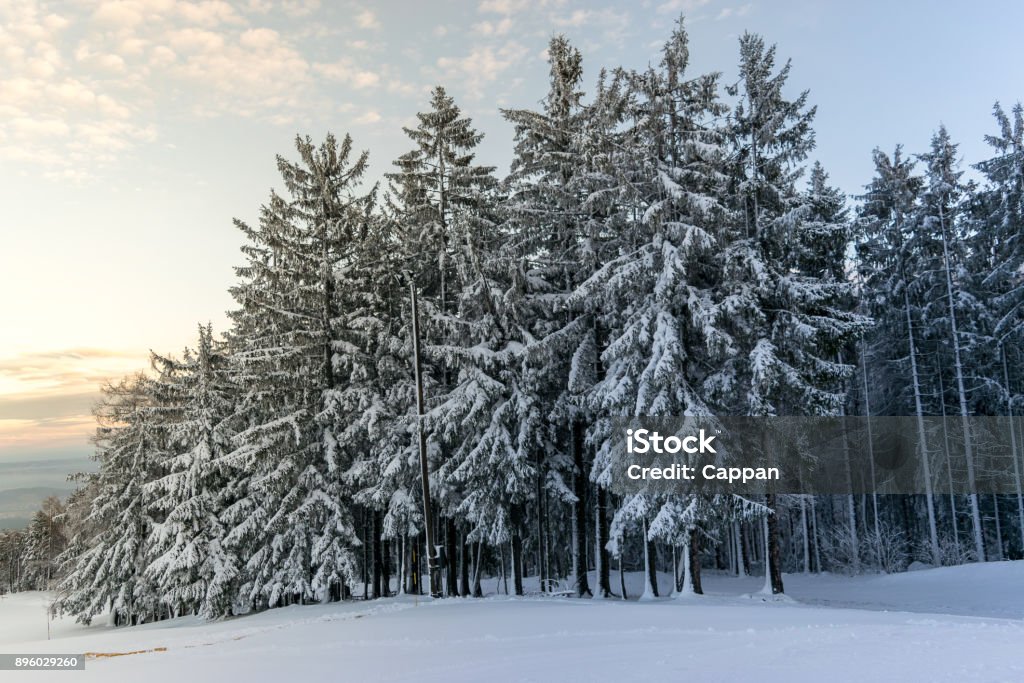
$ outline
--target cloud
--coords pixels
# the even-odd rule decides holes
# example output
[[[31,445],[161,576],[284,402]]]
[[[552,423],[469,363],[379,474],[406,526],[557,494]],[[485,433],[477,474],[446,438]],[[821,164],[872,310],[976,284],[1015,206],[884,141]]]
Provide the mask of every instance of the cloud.
[[[741,6],[735,7],[723,7],[715,18],[716,21],[724,20],[733,17],[741,17],[747,15],[752,8],[752,3],[748,3]]]
[[[377,111],[369,110],[354,119],[354,123],[362,125],[372,124],[380,121],[382,117]]]
[[[552,17],[552,21],[556,26],[565,27],[581,27],[588,24],[595,23],[595,21],[604,22],[613,22],[618,19],[626,17],[624,13],[620,14],[606,8],[601,10],[577,9],[565,16],[556,16]]]
[[[56,351],[28,353],[0,359],[0,400],[22,400],[58,394],[65,395],[70,393],[95,392],[104,382],[147,367],[149,360],[149,352],[138,350],[117,350],[82,348],[75,348]]]
[[[484,36],[490,36],[503,35],[509,32],[513,24],[512,18],[506,17],[497,22],[485,21],[478,23],[473,26],[473,31]]]
[[[482,0],[478,7],[478,11],[482,13],[493,13],[505,15],[515,14],[527,8],[531,5],[531,0]]]
[[[358,68],[351,59],[343,59],[330,63],[318,63],[313,65],[314,72],[330,80],[347,84],[356,89],[361,89],[375,87],[380,84],[381,76],[375,72]]]
[[[684,13],[693,11],[709,4],[711,0],[669,0],[657,6],[657,12],[662,14],[669,13]]]
[[[27,353],[0,359],[0,454],[13,448],[45,446],[84,445],[95,428],[92,408],[100,398],[100,389],[103,384],[148,367],[148,352],[89,348],[72,348],[46,352]]]
[[[24,420],[39,421],[78,416],[90,415],[93,407],[99,398],[100,394],[98,390],[50,396],[20,397],[0,396],[0,420]]]
[[[527,48],[515,41],[508,41],[500,46],[480,45],[473,47],[468,54],[458,58],[442,57],[437,60],[437,64],[446,78],[459,81],[465,88],[470,99],[482,99],[485,85],[497,80],[500,75],[522,60],[528,53]]]
[[[183,116],[245,116],[276,122],[290,122],[298,112],[326,103],[302,48],[305,32],[322,24],[307,19],[320,10],[321,0],[233,3],[222,0],[110,0],[53,4],[54,13],[43,0],[9,0],[0,4],[0,139],[0,163],[12,161],[40,168],[45,177],[81,180],[160,134],[160,120]],[[384,80],[377,72],[354,67],[347,84],[354,89],[373,88]],[[372,9],[361,9],[355,20],[363,29],[381,26]],[[303,24],[289,33],[279,26],[282,14]],[[371,43],[349,40],[351,49],[369,50]]]
[[[356,15],[355,19],[358,26],[364,29],[375,29],[380,28],[380,23],[373,11],[368,9],[364,9]]]
[[[320,8],[321,4],[320,0],[286,0],[280,3],[281,10],[287,15],[291,17],[304,17],[313,14]]]
[[[8,419],[0,418],[0,454],[15,449],[77,445],[84,445],[95,431],[96,425],[95,418],[89,413],[41,419]]]

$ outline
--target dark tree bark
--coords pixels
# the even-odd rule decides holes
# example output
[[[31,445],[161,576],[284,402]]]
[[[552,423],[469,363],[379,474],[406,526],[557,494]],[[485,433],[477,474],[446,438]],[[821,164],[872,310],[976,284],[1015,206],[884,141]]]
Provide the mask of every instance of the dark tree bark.
[[[620,552],[618,559],[618,569],[621,597],[622,600],[626,600],[628,597],[626,588],[624,567],[623,566],[623,557]]]
[[[741,523],[739,526],[739,560],[743,566],[743,574],[749,576],[750,574],[750,565],[751,559],[749,531],[747,531],[746,524]]]
[[[392,561],[391,554],[391,540],[384,539],[382,542],[382,580],[383,596],[390,596],[391,592],[391,565]]]
[[[484,557],[483,558],[484,545],[482,541],[478,541],[477,546],[474,564],[474,568],[472,592],[473,597],[483,597],[481,582]]]
[[[769,574],[772,594],[783,594],[784,590],[781,567],[779,535],[778,526],[778,518],[775,494],[766,494],[766,504],[771,512],[767,517],[768,537],[768,556],[766,560],[769,565]]]
[[[448,517],[445,520],[445,545],[446,567],[446,581],[447,595],[450,597],[459,597],[458,588],[457,553],[458,549],[457,536],[457,530],[454,518]]]
[[[415,539],[411,537],[407,539],[407,543],[409,555],[409,559],[407,563],[409,580],[409,592],[416,595],[422,594],[422,590],[420,578],[420,555],[419,551],[420,543],[420,539],[418,535]]]
[[[372,578],[372,592],[374,598],[378,598],[383,597],[382,584],[382,553],[380,527],[380,512],[375,510],[371,512]]]
[[[470,594],[470,580],[469,576],[470,566],[471,547],[465,539],[465,532],[461,532],[460,557],[460,595],[467,598]]]
[[[643,527],[643,531],[644,537],[643,541],[646,545],[646,551],[645,555],[646,565],[645,569],[648,575],[648,579],[653,593],[655,597],[659,596],[658,586],[656,572],[656,544],[647,538],[647,526],[645,521]]]
[[[367,510],[363,508],[361,509],[362,545],[362,566],[363,600],[369,599],[369,572],[371,560],[369,550],[371,534],[368,529],[369,525]]]
[[[548,590],[548,583],[546,555],[547,550],[545,534],[546,519],[544,509],[543,465],[541,451],[537,450],[535,461],[537,474],[536,483],[536,498],[535,502],[536,524],[537,559],[538,574],[541,592]]]
[[[598,559],[599,570],[597,580],[598,596],[603,597],[608,597],[612,595],[610,584],[610,555],[606,547],[609,537],[609,528],[607,508],[608,504],[608,493],[604,487],[597,485],[596,506],[595,542],[596,550],[595,555]]]
[[[700,543],[701,535],[697,529],[693,529],[690,534],[690,541],[689,548],[683,550],[690,553],[690,560],[689,565],[691,573],[693,590],[695,594],[703,594],[701,582]]]
[[[513,507],[512,514],[512,570],[514,591],[515,595],[523,595],[523,551],[521,515],[517,507]]]
[[[587,558],[586,503],[587,481],[584,460],[585,445],[584,440],[584,423],[580,420],[574,420],[572,426],[572,450],[574,469],[573,483],[575,496],[573,520],[574,526],[574,578],[576,585],[576,593],[578,597],[592,596],[587,575]]]

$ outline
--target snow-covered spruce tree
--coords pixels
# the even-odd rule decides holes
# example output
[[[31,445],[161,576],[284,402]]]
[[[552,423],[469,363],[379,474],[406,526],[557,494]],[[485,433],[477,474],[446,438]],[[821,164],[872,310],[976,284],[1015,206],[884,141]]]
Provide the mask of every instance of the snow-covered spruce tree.
[[[608,419],[638,416],[691,416],[711,418],[714,414],[704,399],[703,379],[728,350],[728,337],[719,330],[720,313],[713,296],[718,277],[714,256],[718,233],[725,220],[723,169],[728,153],[723,132],[713,120],[726,112],[717,95],[717,74],[687,79],[688,41],[681,21],[664,47],[661,68],[623,75],[629,87],[601,89],[590,109],[613,119],[596,128],[598,153],[587,158],[587,207],[605,220],[603,239],[615,255],[575,291],[574,298],[595,308],[606,339],[588,398],[596,420],[591,437],[597,446],[592,476],[600,488],[608,484],[614,470],[623,466],[612,445]],[[626,497],[611,526],[618,536],[627,524],[647,527],[648,538],[683,547],[686,558],[690,559],[690,537],[714,516],[710,508],[723,501],[651,491]],[[692,571],[686,575],[687,588],[694,590]],[[607,583],[597,587],[603,595],[609,590]],[[646,594],[654,595],[654,586],[647,585]]]
[[[470,524],[466,540],[496,546],[511,543],[514,593],[523,593],[525,508],[535,492],[536,470],[534,462],[542,416],[533,397],[524,387],[529,386],[532,369],[524,351],[530,338],[520,327],[512,285],[515,255],[506,250],[504,229],[493,196],[493,187],[479,188],[477,201],[453,211],[453,234],[461,247],[456,257],[460,296],[457,314],[461,331],[458,343],[432,348],[431,353],[442,355],[457,373],[451,388],[430,411],[427,424],[450,454],[438,471],[438,480],[449,481],[459,500],[454,515]]]
[[[935,248],[935,270],[939,273],[941,297],[932,300],[926,310],[929,329],[933,336],[945,341],[952,357],[946,366],[952,369],[951,389],[955,392],[956,411],[961,418],[968,491],[968,501],[972,524],[974,550],[979,561],[986,560],[980,507],[976,484],[976,456],[968,418],[974,412],[968,391],[969,373],[974,373],[982,355],[992,351],[991,339],[985,335],[985,309],[972,295],[969,275],[964,269],[967,234],[970,229],[964,208],[970,188],[961,181],[962,171],[958,170],[957,148],[943,125],[932,137],[931,151],[919,157],[925,163],[924,188],[915,218],[916,227]]]
[[[1024,107],[1018,102],[1008,115],[998,103],[994,108],[994,116],[999,127],[998,135],[985,136],[996,155],[976,165],[989,183],[981,194],[982,225],[973,236],[971,252],[981,261],[980,265],[983,275],[981,286],[991,301],[995,323],[993,334],[999,339],[1021,339],[1019,331],[1024,324],[1024,220]]]
[[[156,385],[161,404],[175,406],[176,419],[168,425],[168,456],[165,462],[165,474],[145,486],[144,493],[163,519],[154,525],[149,545],[150,562],[145,572],[157,586],[161,601],[173,615],[200,614],[209,618],[230,615],[235,594],[239,560],[224,547],[224,527],[219,515],[231,502],[220,459],[231,450],[233,403],[236,390],[229,376],[229,361],[222,344],[213,338],[212,328],[200,325],[196,350],[186,350],[182,360],[154,355],[154,364],[162,380]]]
[[[58,557],[67,546],[66,530],[64,521],[65,507],[57,496],[48,496],[31,519],[25,533],[23,557],[25,568],[25,580],[37,590],[50,590],[59,575]]]
[[[520,265],[516,273],[521,324],[533,341],[528,346],[530,372],[523,388],[535,397],[537,414],[550,423],[536,460],[542,484],[535,501],[541,529],[551,520],[540,508],[547,495],[572,505],[573,590],[580,596],[591,595],[586,566],[588,468],[586,392],[588,388],[582,365],[593,364],[595,321],[585,302],[569,304],[572,293],[596,270],[599,260],[595,252],[598,244],[586,230],[601,226],[601,221],[587,223],[582,167],[587,142],[586,113],[581,104],[582,59],[580,53],[562,36],[556,36],[549,43],[550,87],[540,110],[503,110],[504,117],[515,126],[515,148],[510,177],[506,180],[508,217]]]
[[[7,529],[0,531],[0,594],[17,592],[23,589],[22,579],[24,570],[25,542],[25,534],[23,530]]]
[[[415,408],[408,284],[402,274],[406,262],[396,244],[394,215],[386,214],[368,223],[369,229],[361,241],[357,257],[339,273],[343,301],[337,329],[345,347],[339,358],[348,380],[336,403],[347,417],[339,439],[352,453],[352,463],[345,476],[356,490],[355,501],[365,510],[382,515],[370,543],[391,544],[399,557],[399,593],[408,589],[418,591],[419,570],[409,566],[417,536],[422,532],[422,504],[420,496],[419,463],[416,440],[409,438],[416,426],[413,417]],[[374,594],[391,589],[380,581],[373,581]]]
[[[924,179],[913,172],[915,164],[898,145],[891,157],[878,149],[874,151],[875,177],[866,187],[859,219],[858,262],[862,305],[877,323],[867,337],[875,390],[870,400],[876,413],[884,415],[913,414],[916,418],[918,442],[926,449],[920,453],[931,561],[937,565],[940,561],[940,546],[937,526],[934,487],[933,457],[927,445],[924,417],[928,413],[927,404],[929,388],[925,378],[938,369],[921,351],[924,339],[926,306],[937,286],[928,233],[916,228],[915,219],[924,185]]]
[[[256,228],[235,221],[248,239],[242,250],[247,262],[236,270],[241,281],[230,290],[239,307],[230,314],[235,325],[230,334],[233,381],[242,388],[235,417],[239,422],[234,450],[221,460],[230,468],[233,503],[225,512],[226,548],[244,560],[240,597],[257,608],[340,596],[342,585],[354,582],[357,567],[354,549],[359,543],[348,506],[351,498],[342,478],[351,454],[339,447],[338,435],[346,425],[337,423],[337,392],[345,380],[338,368],[339,341],[337,326],[339,300],[336,271],[352,258],[353,246],[366,223],[372,196],[357,195],[357,187],[366,169],[368,153],[355,154],[350,136],[339,142],[329,133],[322,145],[317,146],[308,138],[297,138],[298,164],[278,156],[278,167],[287,190],[287,198],[273,191]]]
[[[978,227],[970,238],[970,252],[973,259],[967,268],[976,278],[978,292],[988,304],[988,310],[992,320],[991,335],[1000,356],[987,374],[999,388],[999,400],[995,412],[1018,417],[1024,410],[1024,359],[1020,356],[1024,345],[1024,107],[1018,102],[1008,114],[998,103],[994,107],[994,116],[998,125],[998,134],[986,136],[986,140],[993,149],[994,156],[975,165],[985,176],[988,184],[978,195],[973,211]],[[1021,474],[1024,470],[1021,454],[1024,441],[1018,429],[1014,436],[1016,444],[1013,469],[1017,483],[1016,507],[1022,553],[1024,553],[1024,497]]]
[[[154,400],[153,380],[140,374],[103,387],[103,399],[97,408],[96,459],[100,466],[89,484],[95,492],[89,522],[81,531],[89,537],[74,537],[62,558],[68,574],[61,585],[61,591],[65,596],[60,602],[60,610],[76,614],[79,621],[88,624],[95,615],[108,611],[113,625],[141,623],[159,617],[159,589],[145,573],[148,557],[148,542],[154,525],[154,513],[145,485],[162,475],[166,456],[168,416]]]
[[[730,193],[740,217],[722,239],[723,277],[717,298],[727,319],[732,354],[706,382],[713,402],[726,414],[766,417],[777,415],[837,415],[844,400],[844,383],[853,368],[838,361],[839,351],[865,328],[867,321],[849,309],[850,283],[811,267],[811,253],[834,253],[834,245],[817,243],[812,203],[794,188],[802,163],[815,143],[811,126],[815,110],[807,107],[807,91],[790,101],[782,93],[790,73],[790,63],[775,71],[775,47],[766,47],[761,37],[747,33],[740,40],[740,80],[728,91],[739,99],[731,117],[732,159]],[[768,546],[765,589],[775,594],[783,591],[778,539],[777,510],[765,518]],[[775,511],[774,495],[767,496],[766,506]]]
[[[421,294],[428,404],[427,426],[436,452],[432,469],[438,472],[431,485],[442,516],[447,595],[459,595],[457,558],[461,555],[463,568],[469,563],[464,538],[467,531],[455,522],[467,514],[466,506],[497,513],[503,520],[484,533],[478,519],[468,519],[475,526],[473,539],[511,540],[514,546],[522,544],[517,520],[506,519],[512,499],[518,499],[520,484],[509,484],[510,501],[494,510],[480,503],[475,491],[469,504],[460,482],[471,475],[453,476],[474,448],[488,448],[483,434],[493,414],[507,397],[510,386],[496,377],[504,372],[490,362],[515,363],[512,357],[484,359],[490,353],[506,348],[509,341],[498,307],[506,287],[492,277],[507,277],[507,269],[496,269],[489,261],[500,245],[497,226],[494,168],[474,164],[474,150],[482,138],[444,89],[438,86],[432,93],[430,111],[417,113],[418,127],[404,129],[416,147],[395,161],[398,171],[387,176],[392,184],[400,244],[408,271]],[[495,461],[514,462],[514,452]],[[521,552],[513,552],[513,563],[521,562]]]

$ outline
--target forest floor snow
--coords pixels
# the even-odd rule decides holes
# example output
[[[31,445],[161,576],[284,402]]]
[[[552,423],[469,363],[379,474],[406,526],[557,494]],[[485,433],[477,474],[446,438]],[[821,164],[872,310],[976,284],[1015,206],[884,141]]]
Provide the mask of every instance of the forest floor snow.
[[[25,593],[0,597],[0,653],[142,653],[87,661],[85,671],[0,673],[2,681],[84,681],[167,683],[214,681],[462,681],[617,681],[683,680],[702,681],[915,681],[919,680],[1024,681],[1024,562],[1000,562],[881,576],[785,575],[788,600],[773,600],[759,594],[761,577],[738,578],[705,572],[705,596],[644,602],[532,596],[434,600],[404,596],[389,599],[289,607],[212,623],[189,617],[128,628],[76,625],[71,618],[53,621],[47,641],[46,593]],[[639,595],[643,576],[630,572],[626,586],[633,596]],[[658,582],[667,589],[671,578],[662,575]],[[494,591],[498,581],[489,580],[484,589]]]

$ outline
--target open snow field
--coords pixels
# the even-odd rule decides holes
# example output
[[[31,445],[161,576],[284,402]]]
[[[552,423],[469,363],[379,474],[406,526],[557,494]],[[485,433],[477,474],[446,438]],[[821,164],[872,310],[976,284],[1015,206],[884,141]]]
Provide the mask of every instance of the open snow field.
[[[540,597],[428,600],[403,597],[386,600],[286,608],[215,623],[203,623],[192,617],[115,630],[99,624],[86,628],[65,619],[52,624],[52,640],[46,641],[45,594],[31,593],[0,598],[0,652],[55,653],[161,651],[90,660],[85,671],[0,673],[0,681],[82,681],[168,683],[289,681],[652,681],[924,681],[1024,681],[1024,562],[1005,562],[878,576],[848,577],[786,575],[791,600],[771,601],[750,593],[761,588],[761,578],[739,579],[707,573],[704,597],[647,602]],[[630,589],[639,594],[640,575],[629,575]]]

